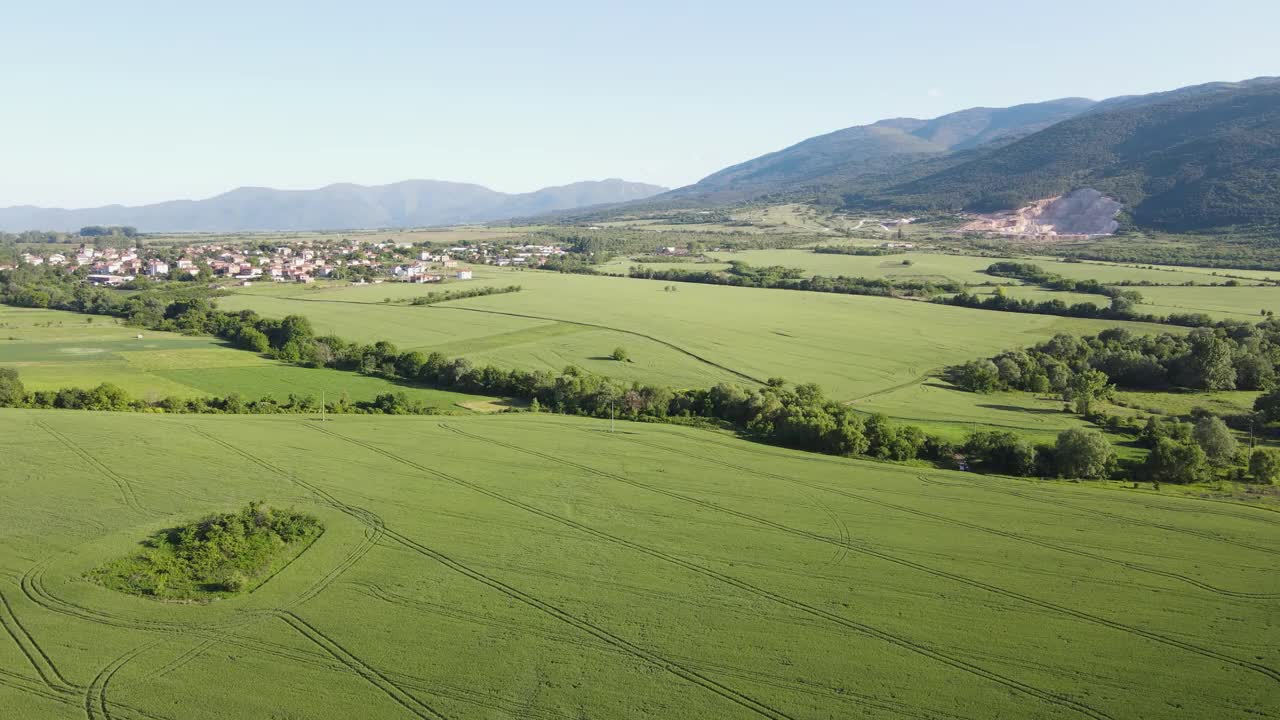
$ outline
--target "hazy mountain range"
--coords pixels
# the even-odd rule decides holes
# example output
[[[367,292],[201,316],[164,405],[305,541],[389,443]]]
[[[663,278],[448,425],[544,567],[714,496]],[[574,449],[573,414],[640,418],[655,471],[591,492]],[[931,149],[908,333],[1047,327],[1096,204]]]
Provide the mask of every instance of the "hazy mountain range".
[[[911,212],[1013,209],[1033,201],[1087,187],[1101,190],[1124,203],[1126,223],[1185,231],[1230,225],[1280,225],[1280,78],[1263,77],[1241,82],[1217,82],[1146,95],[1118,97],[1100,101],[1068,98],[1004,108],[972,108],[930,119],[894,118],[825,134],[721,170],[696,183],[632,205],[629,209],[729,205],[758,200],[812,201],[852,209],[892,208]]]
[[[610,179],[577,183],[518,194],[501,193],[478,185],[430,180],[412,180],[381,186],[336,184],[313,190],[283,190],[246,186],[205,200],[178,200],[133,207],[118,205],[81,209],[62,209],[27,206],[0,208],[0,231],[42,230],[73,231],[88,225],[131,225],[145,232],[342,229],[433,226],[489,221],[647,198],[667,190],[660,186]]]

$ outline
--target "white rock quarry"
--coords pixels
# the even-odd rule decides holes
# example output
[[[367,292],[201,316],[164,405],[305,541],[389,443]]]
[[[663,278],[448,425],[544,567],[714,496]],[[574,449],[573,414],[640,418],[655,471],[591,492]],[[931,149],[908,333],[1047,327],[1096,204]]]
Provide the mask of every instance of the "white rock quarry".
[[[1122,207],[1121,203],[1091,188],[1082,188],[1063,195],[1039,200],[1015,211],[980,215],[961,227],[961,231],[1033,236],[1098,236],[1113,234],[1119,225],[1115,218]]]

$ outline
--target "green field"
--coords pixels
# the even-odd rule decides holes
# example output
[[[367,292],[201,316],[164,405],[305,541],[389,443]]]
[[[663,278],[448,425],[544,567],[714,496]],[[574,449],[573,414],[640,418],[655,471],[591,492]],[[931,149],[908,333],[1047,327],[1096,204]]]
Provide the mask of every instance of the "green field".
[[[0,492],[0,708],[13,718],[849,718],[1252,718],[1272,716],[1280,698],[1280,574],[1280,513],[1108,486],[1026,482],[793,453],[692,429],[621,423],[615,435],[601,421],[526,415],[448,418],[343,418],[324,425],[290,416],[186,417],[0,410]],[[208,604],[167,604],[106,589],[84,578],[101,563],[125,555],[149,533],[251,500],[313,512],[327,527],[315,544],[254,592]]]
[[[267,286],[218,300],[221,307],[234,310],[250,308],[270,317],[298,313],[311,317],[317,331],[369,342],[386,339],[403,349],[436,351],[509,367],[558,371],[571,364],[597,374],[678,387],[707,387],[721,381],[746,382],[780,376],[794,382],[816,382],[840,399],[851,399],[916,382],[939,367],[1034,343],[1060,332],[1091,334],[1118,323],[966,309],[884,298],[678,283],[676,293],[663,290],[671,283],[604,277],[485,269],[477,272],[477,284],[522,284],[523,292],[467,299],[428,306],[383,303],[384,298],[408,298],[430,291],[411,284],[345,285],[305,290],[295,287]],[[619,363],[606,358],[617,345],[627,348],[634,362]],[[1164,326],[1128,324],[1138,332],[1164,331]]]
[[[335,401],[345,392],[353,400],[369,400],[382,393],[403,392],[428,406],[462,411],[458,404],[484,402],[493,398],[431,389],[403,386],[387,380],[328,369],[309,369],[283,364],[256,354],[227,346],[218,339],[127,328],[112,317],[82,315],[68,312],[0,306],[0,366],[16,368],[27,390],[51,390],[67,387],[91,387],[106,382],[118,385],[136,397],[153,401],[168,396],[189,397],[237,393],[251,399],[271,395],[282,401],[290,394],[322,396]]]
[[[1137,288],[1145,300],[1139,309],[1154,314],[1189,313],[1204,313],[1216,319],[1242,320],[1250,322],[1258,322],[1262,319],[1261,311],[1265,309],[1273,312],[1280,311],[1280,287],[1267,285],[1263,286],[1229,287],[1151,287]]]

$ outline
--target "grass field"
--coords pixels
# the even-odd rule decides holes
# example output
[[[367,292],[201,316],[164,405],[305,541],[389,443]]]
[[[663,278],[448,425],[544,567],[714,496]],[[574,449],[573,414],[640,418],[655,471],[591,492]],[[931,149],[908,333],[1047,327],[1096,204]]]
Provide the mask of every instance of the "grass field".
[[[1267,285],[1242,287],[1150,287],[1138,288],[1145,300],[1140,310],[1157,314],[1184,313],[1193,312],[1207,314],[1216,319],[1244,320],[1250,322],[1262,321],[1261,310],[1280,311],[1280,287]]]
[[[345,391],[352,400],[368,400],[384,392],[402,392],[433,408],[462,410],[462,403],[484,402],[493,398],[437,390],[403,386],[382,379],[328,369],[309,369],[282,364],[254,353],[232,348],[213,338],[148,331],[122,326],[114,318],[57,311],[0,306],[0,366],[17,368],[27,390],[46,390],[67,387],[92,387],[104,382],[116,384],[136,397],[154,401],[167,396],[187,397],[238,393],[250,399],[271,395],[282,401],[291,393],[337,400]]]
[[[613,435],[601,421],[528,415],[451,418],[344,418],[323,425],[293,417],[181,417],[0,410],[0,492],[0,709],[13,718],[735,718],[1255,718],[1272,716],[1280,699],[1279,514],[1267,510],[1107,486],[1025,482],[792,453],[686,428],[621,423]],[[315,513],[327,527],[315,544],[255,592],[205,605],[166,604],[112,591],[84,579],[100,563],[127,553],[148,533],[258,499]]]
[[[317,330],[366,341],[388,339],[403,349],[434,350],[506,366],[557,371],[572,364],[598,374],[681,387],[706,387],[722,381],[741,382],[779,376],[795,382],[817,382],[838,398],[849,399],[915,382],[939,367],[1043,340],[1058,332],[1095,333],[1117,323],[975,310],[880,298],[679,283],[676,293],[664,291],[669,282],[517,271],[486,270],[477,275],[477,284],[522,284],[524,291],[418,307],[381,303],[384,298],[407,298],[429,291],[406,283],[307,289],[280,286],[259,288],[218,301],[226,309],[250,308],[270,317],[299,312],[311,318]],[[605,357],[617,346],[627,347],[634,362],[618,363]],[[1129,324],[1139,332],[1166,330],[1161,326]]]

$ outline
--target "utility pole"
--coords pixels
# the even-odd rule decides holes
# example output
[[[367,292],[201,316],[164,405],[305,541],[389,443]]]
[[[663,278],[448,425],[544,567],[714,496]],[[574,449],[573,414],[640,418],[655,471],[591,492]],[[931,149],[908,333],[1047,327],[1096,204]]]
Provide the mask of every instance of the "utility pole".
[[[615,424],[614,413],[614,401],[611,397],[610,402],[610,421],[611,419],[610,428],[610,432],[613,433]]]
[[[325,396],[325,392],[322,388],[322,396],[320,412],[320,420],[322,423],[325,422],[325,413],[326,407]]]

